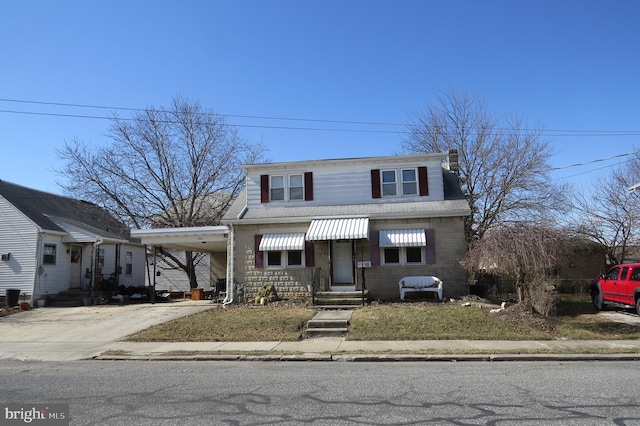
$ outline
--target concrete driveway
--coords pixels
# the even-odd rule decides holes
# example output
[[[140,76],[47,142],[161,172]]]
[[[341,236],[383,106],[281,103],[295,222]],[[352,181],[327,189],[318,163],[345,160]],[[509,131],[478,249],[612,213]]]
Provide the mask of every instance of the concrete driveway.
[[[177,302],[150,304],[106,305],[82,307],[48,308],[39,308],[7,316],[0,318],[0,359],[43,360],[76,360],[90,358],[99,354],[101,347],[149,327],[216,307],[209,301],[181,301]]]
[[[598,313],[598,315],[607,319],[610,321],[628,324],[631,325],[640,326],[640,316],[634,312],[618,310],[616,311],[602,311]]]

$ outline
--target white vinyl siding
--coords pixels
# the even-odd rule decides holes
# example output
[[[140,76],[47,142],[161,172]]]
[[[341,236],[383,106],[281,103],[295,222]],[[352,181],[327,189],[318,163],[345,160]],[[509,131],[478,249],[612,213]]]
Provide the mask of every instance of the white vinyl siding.
[[[0,253],[11,253],[10,259],[6,261],[0,261],[0,296],[4,296],[7,289],[18,289],[22,293],[32,294],[37,266],[37,260],[40,255],[38,245],[38,227],[2,197],[0,197]]]

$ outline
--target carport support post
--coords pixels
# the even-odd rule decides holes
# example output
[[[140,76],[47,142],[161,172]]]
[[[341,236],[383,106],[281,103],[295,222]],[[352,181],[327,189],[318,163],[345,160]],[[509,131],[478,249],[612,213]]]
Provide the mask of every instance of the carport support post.
[[[155,305],[156,275],[156,268],[157,258],[156,256],[158,247],[154,246],[154,251],[153,272],[153,281],[151,297],[151,303]]]

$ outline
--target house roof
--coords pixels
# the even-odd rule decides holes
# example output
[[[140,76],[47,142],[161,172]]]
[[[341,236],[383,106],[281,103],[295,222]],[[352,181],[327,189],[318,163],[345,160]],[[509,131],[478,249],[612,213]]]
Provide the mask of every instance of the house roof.
[[[458,184],[457,175],[443,168],[444,200],[436,201],[419,201],[337,205],[295,206],[277,206],[246,208],[246,191],[236,199],[223,218],[223,223],[254,223],[308,221],[313,219],[330,218],[368,217],[372,219],[381,218],[414,218],[460,216],[467,216],[470,212],[468,203]]]
[[[0,180],[0,196],[4,198],[39,227],[47,231],[67,233],[76,233],[79,242],[83,236],[96,236],[106,240],[118,241],[129,240],[129,229],[113,217],[104,209],[95,204],[37,190]]]
[[[442,153],[429,153],[404,155],[366,157],[342,158],[333,158],[312,160],[285,162],[263,163],[259,163],[245,164],[240,167],[246,170],[265,170],[263,171],[286,169],[292,167],[298,167],[302,162],[308,167],[327,166],[351,164],[383,164],[387,165],[392,164],[403,164],[409,161],[425,161],[430,160],[443,161],[449,156],[448,152]]]

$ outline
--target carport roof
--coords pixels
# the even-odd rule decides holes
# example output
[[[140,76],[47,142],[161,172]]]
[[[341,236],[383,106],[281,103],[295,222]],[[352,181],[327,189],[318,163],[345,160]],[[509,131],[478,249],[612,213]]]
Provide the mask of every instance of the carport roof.
[[[165,248],[188,251],[213,253],[214,252],[227,252],[227,240],[229,229],[227,226],[205,226],[202,227],[164,228],[144,230],[131,230],[132,237],[139,238],[143,244],[150,246],[159,246]]]

